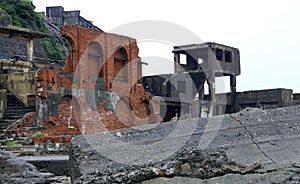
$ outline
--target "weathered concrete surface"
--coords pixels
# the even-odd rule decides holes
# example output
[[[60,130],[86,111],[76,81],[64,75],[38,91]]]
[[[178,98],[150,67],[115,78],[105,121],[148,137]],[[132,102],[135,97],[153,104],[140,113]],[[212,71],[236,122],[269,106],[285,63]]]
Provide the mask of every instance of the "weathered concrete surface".
[[[112,182],[141,182],[145,180],[162,176],[184,176],[184,178],[177,177],[169,179],[162,178],[146,181],[150,183],[248,183],[300,183],[300,106],[293,106],[284,108],[267,110],[251,109],[246,109],[236,114],[196,120],[192,119],[177,122],[161,124],[154,127],[149,125],[132,129],[125,129],[109,133],[76,136],[71,143],[70,161],[73,166],[73,178],[80,178],[75,181],[95,181],[99,183]],[[157,172],[167,167],[171,174]],[[200,154],[198,160],[193,160],[193,154]],[[223,165],[229,165],[230,170],[226,170]],[[199,179],[190,179],[195,176]],[[233,165],[238,166],[232,170]],[[206,161],[204,165],[201,159]]]
[[[28,96],[31,95],[35,95],[36,93],[36,88],[34,84],[35,84],[36,71],[32,72],[20,73],[2,74],[0,78],[0,83],[2,84],[4,88],[8,89],[11,94],[14,95],[25,104],[28,104]]]
[[[143,184],[218,184],[216,183],[223,184],[232,184],[245,183],[250,184],[250,183],[254,184],[257,183],[266,184],[273,183],[271,184],[294,183],[299,183],[300,178],[299,176],[299,172],[297,175],[297,171],[282,170],[280,171],[275,171],[270,173],[252,174],[243,175],[239,174],[229,174],[219,177],[204,180],[197,178],[176,177],[172,178],[168,178],[162,177],[143,182]]]
[[[24,161],[23,159],[19,158],[12,154],[8,152],[0,150],[0,168],[1,166],[0,173],[0,183],[33,183],[37,181],[45,181],[47,177],[48,178],[54,176],[50,173],[42,173],[37,170],[34,166]]]
[[[56,176],[69,176],[69,157],[65,155],[54,155],[50,156],[32,156],[22,158],[27,162],[34,165],[37,169],[41,170],[45,170],[55,175]]]
[[[48,183],[55,184],[67,184],[71,183],[70,179],[66,176],[57,175],[55,176],[51,173],[47,172],[45,169],[39,170],[33,165],[25,161],[25,159],[18,157],[11,153],[6,151],[0,150],[0,183],[3,184],[50,184]],[[37,160],[38,158],[31,157],[33,158],[29,158],[26,160]],[[57,160],[57,157],[55,157],[51,159],[49,157],[48,161],[53,159]],[[63,158],[64,157],[60,158],[62,160]]]

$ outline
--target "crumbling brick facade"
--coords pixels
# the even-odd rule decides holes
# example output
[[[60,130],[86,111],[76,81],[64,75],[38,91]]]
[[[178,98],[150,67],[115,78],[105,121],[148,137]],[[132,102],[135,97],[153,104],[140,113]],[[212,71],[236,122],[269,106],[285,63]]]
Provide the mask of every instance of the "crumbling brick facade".
[[[125,36],[107,33],[97,30],[89,29],[76,26],[63,26],[61,29],[61,35],[69,41],[69,53],[63,71],[45,69],[38,72],[36,80],[36,91],[37,116],[36,120],[38,125],[44,128],[43,132],[52,136],[56,136],[69,135],[83,133],[85,134],[103,131],[109,131],[144,124],[161,122],[162,120],[158,113],[158,103],[151,100],[151,98],[144,90],[143,86],[139,84],[141,71],[140,70],[140,59],[138,55],[139,50],[137,46],[136,40]],[[46,138],[40,138],[35,141],[43,142]]]

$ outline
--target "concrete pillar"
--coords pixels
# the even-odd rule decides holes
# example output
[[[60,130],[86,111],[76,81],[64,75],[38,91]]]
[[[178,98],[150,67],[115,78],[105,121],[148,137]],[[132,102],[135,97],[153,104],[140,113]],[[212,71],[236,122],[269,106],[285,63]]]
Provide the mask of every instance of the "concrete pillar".
[[[204,95],[204,83],[202,83],[200,87],[198,92],[199,96],[198,95],[199,100],[198,98],[199,108],[199,117],[203,116],[202,115],[201,112],[202,112],[204,97],[205,93]]]
[[[209,80],[208,79],[209,93],[211,103],[209,112],[209,116],[217,115],[216,114],[216,101],[215,86],[215,79],[214,77],[212,78]]]
[[[33,61],[33,39],[28,39],[27,42],[27,61],[32,63]]]
[[[200,88],[198,92],[199,94],[199,101],[203,101],[204,99],[204,83],[202,83]]]
[[[180,58],[178,57],[180,57],[179,53],[174,53],[174,62],[175,60],[174,65],[174,73],[178,73]]]
[[[230,86],[231,92],[232,106],[233,106],[232,110],[233,112],[237,112],[239,110],[239,106],[237,98],[236,87],[236,76],[232,75],[230,75]]]

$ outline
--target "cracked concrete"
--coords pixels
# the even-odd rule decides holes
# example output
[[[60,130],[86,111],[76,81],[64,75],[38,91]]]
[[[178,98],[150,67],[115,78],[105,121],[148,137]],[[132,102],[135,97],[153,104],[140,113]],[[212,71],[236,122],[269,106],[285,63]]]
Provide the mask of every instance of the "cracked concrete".
[[[109,133],[102,133],[76,137],[71,144],[72,150],[77,149],[70,157],[75,165],[80,165],[79,171],[83,174],[82,181],[91,181],[99,172],[104,171],[108,173],[106,176],[101,175],[101,177],[119,179],[126,175],[126,168],[135,169],[141,168],[137,163],[146,162],[145,166],[157,163],[163,163],[170,158],[186,149],[189,150],[194,149],[206,151],[214,150],[204,158],[209,159],[213,158],[219,160],[214,151],[218,150],[222,150],[228,159],[234,161],[237,165],[256,168],[252,172],[244,173],[239,169],[237,173],[232,170],[219,175],[215,175],[207,178],[199,178],[198,175],[184,175],[176,174],[167,176],[173,178],[165,178],[159,175],[150,175],[152,179],[143,182],[146,184],[157,183],[256,183],[300,183],[300,126],[299,122],[300,118],[300,106],[292,106],[292,107],[264,110],[249,108],[234,114],[208,118],[192,119],[188,119],[177,122],[173,122],[156,125],[148,125],[127,129],[120,130]],[[202,163],[195,161],[196,165],[183,163],[179,168],[184,169],[183,173],[190,173],[188,171],[199,172],[199,168],[205,169],[207,167],[195,167]],[[136,173],[135,177],[148,171],[144,169]],[[133,165],[124,164],[120,164],[124,159]],[[174,167],[174,173],[177,172],[178,167]],[[97,172],[92,171],[93,168],[98,168]],[[150,179],[144,175],[141,175],[145,179]],[[120,168],[120,171],[116,171],[116,167]],[[85,156],[89,157],[87,163]],[[181,158],[175,156],[177,161]],[[193,157],[187,157],[188,160]],[[91,163],[97,163],[96,166]],[[102,156],[94,156],[98,154]]]
[[[241,125],[245,130],[248,134],[250,138],[250,139],[254,145],[258,148],[261,153],[273,163],[277,165],[279,165],[270,157],[262,150],[257,142],[255,142],[254,137],[254,136],[251,131],[249,131],[245,125],[237,119],[235,119],[230,113],[230,117],[234,120],[232,121],[235,121]]]

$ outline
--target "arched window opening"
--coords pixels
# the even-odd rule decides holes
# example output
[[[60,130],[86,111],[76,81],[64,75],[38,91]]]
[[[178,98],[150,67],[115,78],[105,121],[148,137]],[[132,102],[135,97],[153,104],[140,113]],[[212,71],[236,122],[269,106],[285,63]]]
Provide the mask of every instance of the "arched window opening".
[[[127,55],[126,51],[122,46],[115,51],[114,58],[114,69],[115,79],[121,81],[126,81],[127,79],[127,69],[126,65],[127,63]]]
[[[67,48],[66,53],[67,58],[69,58],[71,62],[69,63],[68,67],[68,71],[73,72],[75,71],[75,67],[76,67],[74,62],[74,58],[75,46],[73,39],[65,35],[62,36],[65,44],[65,47],[62,48]]]
[[[102,53],[102,49],[100,45],[96,42],[92,42],[88,47],[88,63],[90,75],[91,74],[102,78],[103,76],[103,68]]]

